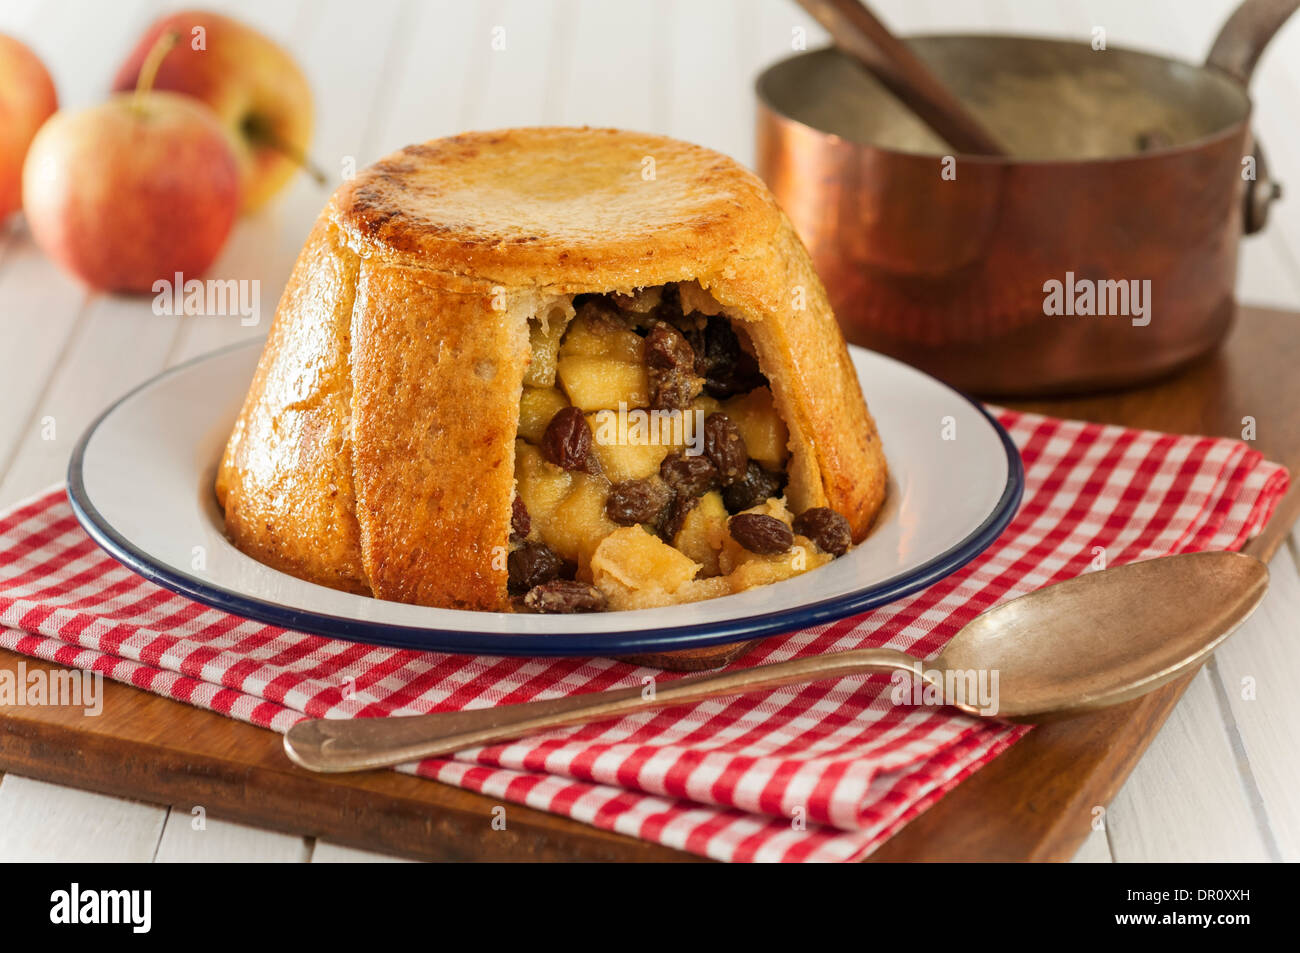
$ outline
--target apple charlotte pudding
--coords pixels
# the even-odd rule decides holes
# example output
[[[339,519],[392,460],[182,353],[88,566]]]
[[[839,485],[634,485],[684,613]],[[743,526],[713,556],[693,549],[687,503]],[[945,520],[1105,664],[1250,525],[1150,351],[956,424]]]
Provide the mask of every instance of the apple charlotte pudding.
[[[564,612],[646,608],[711,598],[782,580],[825,564],[865,538],[885,496],[886,464],[843,340],[803,247],[761,181],[720,154],[662,137],[611,130],[539,128],[468,134],[409,147],[368,168],[339,189],[321,214],[286,288],[256,374],[219,469],[216,488],[229,537],[242,551],[275,568],[320,584],[390,600],[448,608]]]

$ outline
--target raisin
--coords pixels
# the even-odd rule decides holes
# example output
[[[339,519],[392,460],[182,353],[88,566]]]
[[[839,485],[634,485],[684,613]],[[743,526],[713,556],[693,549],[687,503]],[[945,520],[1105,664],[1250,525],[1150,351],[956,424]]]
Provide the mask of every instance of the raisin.
[[[663,371],[678,370],[694,370],[695,354],[685,336],[671,324],[666,322],[658,322],[651,328],[646,337],[645,361],[650,368]]]
[[[601,611],[606,607],[606,599],[603,593],[592,585],[574,580],[557,579],[533,587],[524,598],[524,605],[528,608],[540,613],[554,614]]]
[[[661,537],[671,545],[681,529],[688,514],[698,504],[700,497],[678,494],[673,498],[661,527]]]
[[[740,349],[738,340],[728,321],[719,315],[705,321],[697,335],[691,335],[696,355],[696,373],[707,379],[719,375],[727,374],[738,359]]]
[[[510,537],[511,541],[520,541],[527,537],[531,529],[531,521],[529,513],[525,504],[520,497],[516,496],[512,501],[511,524],[511,532]]]
[[[730,322],[722,315],[708,317],[706,326],[687,336],[695,351],[695,373],[704,379],[704,391],[715,398],[724,398],[765,385],[767,381],[760,371],[756,359],[742,348]]]
[[[689,455],[682,452],[677,452],[664,458],[660,467],[660,476],[678,495],[692,498],[700,496],[719,485],[720,478],[717,469],[709,458],[703,455]]]
[[[743,480],[746,476],[749,459],[745,442],[737,426],[725,413],[713,413],[706,419],[704,429],[704,447],[705,453],[718,470],[720,482],[725,487]]]
[[[761,514],[742,513],[730,518],[728,528],[733,539],[750,552],[766,555],[782,553],[788,551],[793,543],[793,534],[790,528],[782,521],[773,517]]]
[[[567,470],[598,472],[598,466],[591,452],[593,438],[590,428],[580,408],[569,406],[558,411],[547,426],[542,441],[542,454],[550,462]]]
[[[658,322],[650,330],[645,339],[645,360],[648,372],[651,409],[684,410],[701,391],[703,383],[695,374],[695,354],[685,336],[668,322]]]
[[[723,489],[723,500],[728,512],[737,513],[761,504],[771,497],[779,497],[785,484],[785,474],[766,470],[755,461],[749,460],[744,478]]]
[[[605,513],[613,523],[626,526],[642,523],[657,524],[673,497],[673,491],[663,482],[650,479],[632,479],[613,484],[605,504]]]
[[[671,323],[685,333],[686,327],[682,322],[683,316],[678,289],[676,285],[670,284],[661,287],[658,301],[652,311],[647,314],[637,314],[632,317],[640,323],[650,318],[649,326],[643,325],[644,329],[647,333],[654,323],[666,321]]]
[[[513,594],[524,593],[539,585],[556,579],[563,573],[564,564],[560,556],[542,542],[528,541],[507,556],[508,584],[508,591]]]
[[[822,551],[837,556],[846,552],[852,544],[852,536],[850,527],[846,518],[832,509],[825,507],[816,507],[807,510],[794,519],[793,526],[795,532],[808,538]]]

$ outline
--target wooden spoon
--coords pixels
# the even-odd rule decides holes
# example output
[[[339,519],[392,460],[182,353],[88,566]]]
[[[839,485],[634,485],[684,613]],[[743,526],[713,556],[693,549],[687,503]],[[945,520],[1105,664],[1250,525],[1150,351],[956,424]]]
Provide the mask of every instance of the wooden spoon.
[[[1132,699],[1172,680],[1199,664],[1254,611],[1268,588],[1268,569],[1261,561],[1241,553],[1211,552],[1163,557],[1090,573],[1028,594],[992,608],[963,627],[936,658],[926,662],[891,648],[861,649],[670,681],[650,693],[641,687],[475,710],[405,717],[313,720],[296,723],[284,737],[285,751],[296,764],[317,772],[347,772],[395,765],[568,726],[617,717],[632,712],[824,679],[871,673],[907,672],[928,691],[906,692],[902,703],[946,703],[976,717],[1019,722],[1037,722],[1073,715]]]
[[[1003,157],[1008,153],[904,42],[895,37],[882,21],[858,0],[799,0],[800,5],[829,32],[836,48],[854,58],[870,72],[906,106],[959,153]]]

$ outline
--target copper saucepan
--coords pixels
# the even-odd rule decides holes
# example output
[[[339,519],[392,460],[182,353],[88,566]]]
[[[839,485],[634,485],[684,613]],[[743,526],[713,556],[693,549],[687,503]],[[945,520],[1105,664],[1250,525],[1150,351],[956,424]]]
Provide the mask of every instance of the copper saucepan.
[[[1238,240],[1264,226],[1269,204],[1279,193],[1251,139],[1248,80],[1261,51],[1300,0],[1246,0],[1225,24],[1204,67],[1117,47],[1094,49],[1091,43],[1005,36],[927,36],[909,40],[916,51],[1010,151],[1010,158],[952,156],[944,143],[857,65],[831,48],[804,53],[777,63],[759,76],[758,168],[805,239],[849,340],[910,362],[966,390],[993,397],[1073,393],[1139,383],[1166,374],[1217,346],[1232,322]]]

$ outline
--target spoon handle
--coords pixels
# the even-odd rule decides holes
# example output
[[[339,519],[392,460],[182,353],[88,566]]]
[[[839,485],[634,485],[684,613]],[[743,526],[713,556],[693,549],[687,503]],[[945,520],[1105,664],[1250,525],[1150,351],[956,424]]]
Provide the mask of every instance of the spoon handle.
[[[364,770],[398,764],[537,733],[556,728],[618,717],[633,712],[848,675],[901,670],[918,674],[922,664],[913,657],[892,649],[874,648],[815,656],[709,675],[682,678],[659,686],[652,684],[626,689],[466,711],[386,718],[316,719],[297,723],[286,734],[283,745],[291,760],[309,770],[331,773]]]
[[[1005,157],[1006,151],[997,140],[921,59],[859,0],[799,0],[800,5],[829,32],[836,48],[854,58],[891,91],[900,101],[959,153]]]

